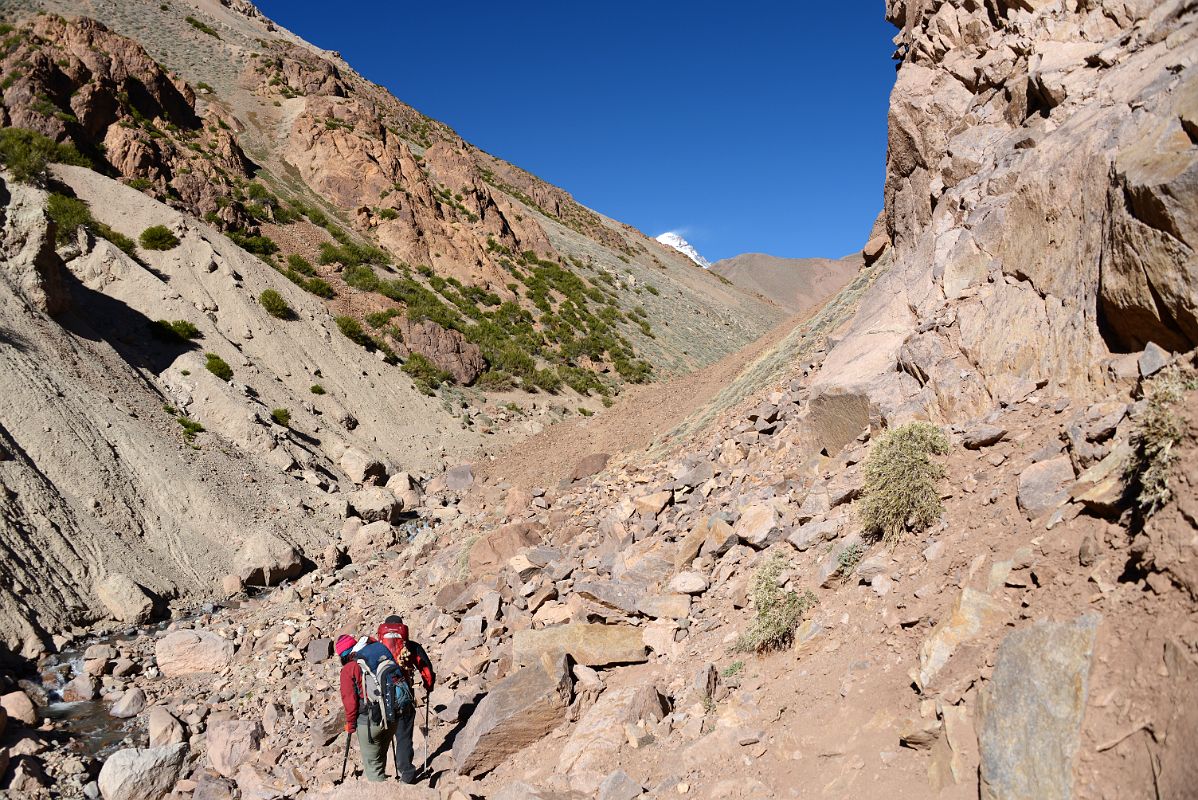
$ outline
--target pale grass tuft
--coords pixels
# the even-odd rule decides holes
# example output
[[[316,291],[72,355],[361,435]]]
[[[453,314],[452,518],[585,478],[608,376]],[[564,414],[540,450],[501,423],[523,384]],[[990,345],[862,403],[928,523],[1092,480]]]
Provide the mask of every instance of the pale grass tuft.
[[[774,554],[755,571],[752,582],[751,594],[756,613],[756,617],[750,629],[740,636],[733,649],[740,652],[761,652],[780,649],[788,645],[793,639],[794,633],[803,617],[818,602],[810,590],[801,595],[793,591],[783,591],[778,585],[779,578],[790,566],[788,560],[780,554]]]
[[[943,510],[936,483],[945,477],[944,467],[932,457],[946,454],[950,446],[947,437],[937,426],[924,422],[913,422],[885,432],[875,444],[865,464],[865,476],[859,515],[865,535],[879,537],[892,547],[906,531],[921,531],[933,523]]]

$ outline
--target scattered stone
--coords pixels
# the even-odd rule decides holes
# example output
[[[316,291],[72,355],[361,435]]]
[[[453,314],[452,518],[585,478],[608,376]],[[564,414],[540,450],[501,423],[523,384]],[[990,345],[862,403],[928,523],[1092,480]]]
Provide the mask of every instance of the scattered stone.
[[[0,697],[0,705],[6,713],[8,719],[14,719],[28,726],[36,726],[40,721],[40,716],[32,701],[24,691],[16,690]]]
[[[1143,378],[1151,377],[1168,365],[1172,360],[1172,354],[1153,342],[1149,342],[1138,359],[1139,374]]]
[[[362,451],[355,448],[348,448],[340,459],[340,466],[350,480],[357,484],[376,483],[380,484],[385,483],[387,476],[386,468],[381,462]],[[356,428],[356,419],[354,424]]]
[[[1007,429],[993,425],[982,425],[971,429],[966,432],[963,439],[963,445],[968,449],[975,450],[991,446],[1003,440],[1008,433]]]
[[[700,595],[708,589],[708,581],[699,572],[685,571],[677,574],[670,582],[668,588],[672,592],[687,595]]]
[[[1020,797],[1072,798],[1073,759],[1077,751],[1081,721],[1086,707],[1091,659],[1100,616],[1088,613],[1068,623],[1038,622],[1008,634],[998,650],[992,679],[984,684],[980,695],[978,732],[981,751],[980,796],[983,800]]]
[[[305,649],[305,658],[310,663],[320,663],[332,657],[333,653],[333,640],[330,638],[317,638],[310,641]]]
[[[149,742],[151,747],[165,747],[185,741],[185,733],[182,723],[165,708],[161,706],[156,706],[150,709],[148,716],[148,726]]]
[[[641,598],[637,605],[637,610],[643,615],[656,619],[685,619],[690,615],[691,597],[687,594],[676,594],[654,595]]]
[[[772,504],[767,503],[753,504],[744,510],[736,524],[735,531],[739,540],[747,545],[756,549],[762,549],[781,539],[781,531],[778,525],[777,513]]]
[[[102,580],[95,583],[94,592],[115,620],[125,623],[134,624],[143,624],[150,619],[153,609],[153,601],[140,586],[127,576],[121,573],[111,573]]]
[[[461,464],[450,469],[444,474],[445,486],[448,490],[460,492],[468,490],[473,485],[474,481],[473,469],[471,464]]]
[[[111,707],[109,712],[111,716],[121,719],[132,718],[143,711],[147,703],[146,693],[140,688],[134,687],[125,691],[117,702]]]
[[[571,474],[570,479],[572,482],[582,480],[600,473],[607,466],[610,456],[605,453],[593,453],[582,458],[575,466]]]
[[[61,692],[61,697],[64,702],[78,702],[94,700],[97,694],[97,683],[94,676],[85,671],[76,676],[64,686]]]
[[[643,788],[641,784],[633,779],[623,770],[617,770],[606,777],[600,785],[597,796],[598,800],[633,800],[643,795]]]
[[[504,565],[520,551],[540,544],[543,528],[535,523],[520,522],[504,525],[479,537],[471,547],[467,561],[470,574],[475,575],[487,574]]]
[[[170,792],[178,780],[184,765],[188,748],[183,742],[169,746],[120,750],[110,755],[105,759],[98,778],[98,787],[103,800],[158,800]]]
[[[668,490],[653,493],[636,498],[633,502],[634,507],[637,512],[649,517],[656,517],[673,501],[673,492]]]
[[[400,520],[400,515],[403,510],[403,503],[396,495],[386,488],[378,486],[368,486],[349,495],[347,499],[351,515],[359,517],[366,523],[383,522],[394,524]]]
[[[196,630],[181,630],[169,633],[157,642],[155,649],[156,662],[163,675],[171,677],[191,674],[217,672],[232,662],[235,649],[232,642],[208,631]]]
[[[937,678],[959,646],[964,643],[982,637],[1002,624],[1007,616],[1002,606],[987,594],[968,587],[962,590],[949,615],[940,621],[920,647],[920,666],[917,676],[917,683],[925,695],[935,690]]]
[[[1029,519],[1035,519],[1059,506],[1068,500],[1069,488],[1075,479],[1072,464],[1068,456],[1058,456],[1031,465],[1020,474],[1018,482],[1017,499],[1018,505],[1027,515]]]
[[[206,734],[206,745],[209,764],[221,775],[228,778],[234,777],[241,766],[253,758],[258,752],[264,733],[260,722],[237,719],[224,719],[210,722]]]

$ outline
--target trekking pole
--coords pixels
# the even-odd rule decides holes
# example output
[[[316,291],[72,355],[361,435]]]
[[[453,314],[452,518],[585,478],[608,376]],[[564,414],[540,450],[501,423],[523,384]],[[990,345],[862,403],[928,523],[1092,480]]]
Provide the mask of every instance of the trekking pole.
[[[349,752],[350,751],[352,734],[351,732],[346,732],[346,744],[341,775],[339,783],[343,783],[345,779],[347,768]]]
[[[429,753],[429,742],[428,738],[429,720],[429,709],[430,705],[428,688],[426,686],[425,715],[424,728],[423,732],[424,748],[424,772],[427,776],[428,771]]]

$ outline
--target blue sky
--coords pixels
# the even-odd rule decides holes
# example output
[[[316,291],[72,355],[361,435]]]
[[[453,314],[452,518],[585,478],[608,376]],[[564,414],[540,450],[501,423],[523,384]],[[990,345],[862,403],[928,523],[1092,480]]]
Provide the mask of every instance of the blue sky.
[[[447,123],[473,144],[568,190],[583,204],[653,235],[676,229],[712,261],[744,252],[764,252],[781,256],[841,256],[861,247],[882,204],[887,97],[894,80],[892,29],[884,20],[882,0],[710,2],[706,0],[610,0],[606,3],[461,1],[454,4],[309,0],[258,0],[263,13],[320,47],[337,50],[360,72],[426,114]]]

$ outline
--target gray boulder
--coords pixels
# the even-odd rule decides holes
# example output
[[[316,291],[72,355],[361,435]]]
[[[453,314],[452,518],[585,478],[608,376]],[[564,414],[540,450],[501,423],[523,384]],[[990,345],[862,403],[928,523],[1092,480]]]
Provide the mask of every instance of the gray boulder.
[[[121,573],[112,573],[94,584],[94,592],[107,609],[114,619],[124,623],[141,624],[149,620],[153,610],[153,601],[140,586],[127,576]]]
[[[159,800],[171,791],[178,780],[183,767],[188,748],[184,742],[164,747],[154,747],[146,749],[126,749],[115,752],[106,759],[98,777],[98,784],[101,796],[106,800]]]
[[[1078,749],[1080,727],[1086,706],[1093,649],[1100,615],[1087,614],[1067,623],[1039,622],[1009,634],[999,647],[992,679],[982,689],[979,702],[980,794],[982,800],[1031,797],[1047,800],[1066,800],[1072,797],[1073,761]]]

